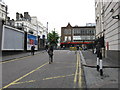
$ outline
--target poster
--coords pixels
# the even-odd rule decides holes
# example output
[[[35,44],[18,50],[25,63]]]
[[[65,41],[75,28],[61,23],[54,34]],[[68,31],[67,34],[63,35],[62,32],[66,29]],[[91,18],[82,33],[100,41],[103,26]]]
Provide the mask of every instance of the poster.
[[[27,50],[31,50],[31,46],[34,45],[35,46],[35,50],[38,50],[38,37],[30,34],[27,34]]]

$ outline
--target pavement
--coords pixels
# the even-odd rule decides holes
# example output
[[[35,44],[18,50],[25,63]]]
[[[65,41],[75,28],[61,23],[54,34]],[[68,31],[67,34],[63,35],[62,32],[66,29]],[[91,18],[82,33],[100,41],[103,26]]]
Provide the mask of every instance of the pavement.
[[[96,66],[96,58],[97,60],[96,54],[93,54],[90,50],[86,50],[84,51],[80,51],[80,54],[82,62],[83,69],[85,77],[86,85],[86,86],[88,89],[89,90],[91,88],[98,88],[102,89],[100,88],[105,89],[105,88],[109,89],[107,88],[114,90],[112,89],[119,90],[120,90],[120,88],[118,84],[120,84],[119,81],[120,80],[118,76],[119,76],[120,72],[120,67],[119,65],[112,62],[107,58],[103,58],[103,76],[101,76],[99,71],[97,71]]]
[[[18,59],[16,58],[26,57],[31,55],[31,52],[23,52],[25,53],[15,54],[9,55],[11,54],[3,56],[2,57],[2,62],[3,62],[7,60]],[[43,53],[47,51],[43,50],[41,51],[36,51],[35,54]]]

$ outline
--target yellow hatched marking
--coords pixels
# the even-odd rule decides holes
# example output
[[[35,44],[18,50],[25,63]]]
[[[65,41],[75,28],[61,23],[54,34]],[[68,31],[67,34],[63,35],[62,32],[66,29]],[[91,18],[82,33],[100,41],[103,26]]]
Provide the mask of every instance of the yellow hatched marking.
[[[19,82],[14,83],[14,85],[17,84],[29,83],[35,82],[35,80],[29,80],[31,81]]]
[[[69,75],[59,76],[46,78],[42,79],[44,80],[48,80],[53,79],[62,78],[72,76],[75,74],[71,74]]]
[[[3,87],[4,88],[2,89],[7,88],[12,85],[13,85],[17,82],[29,75],[36,71],[44,66],[48,64],[48,62],[44,64],[30,72],[17,79],[9,84]]]

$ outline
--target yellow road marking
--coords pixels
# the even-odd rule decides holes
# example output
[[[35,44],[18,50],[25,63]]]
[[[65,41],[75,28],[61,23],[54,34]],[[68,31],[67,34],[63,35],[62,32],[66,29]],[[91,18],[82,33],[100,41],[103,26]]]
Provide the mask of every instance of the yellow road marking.
[[[56,62],[54,63],[58,63],[69,64],[76,64],[74,63],[63,62]]]
[[[2,61],[4,62],[0,61],[0,65],[2,63],[6,63],[15,61],[23,59],[30,57],[33,57],[30,55],[28,56],[26,56],[18,58],[13,59],[6,61]],[[34,55],[40,55],[38,54],[40,53],[36,54]]]
[[[73,76],[75,74],[71,74],[69,75],[59,76],[46,78],[42,79],[44,80],[48,80],[53,79],[62,78],[70,76]]]
[[[34,72],[46,65],[48,64],[48,62],[44,64],[37,68],[26,74],[19,78],[7,85],[3,87],[4,88],[2,89],[7,88],[12,85],[13,85],[17,82],[29,75]]]
[[[30,57],[32,56],[26,56],[24,57],[19,58],[8,60],[9,61],[0,62],[1,63],[6,63],[15,61],[23,59]]]
[[[74,80],[74,88],[76,88],[78,82],[78,86],[80,89],[82,85],[82,81],[81,78],[82,80],[81,73],[81,68],[80,59],[80,55],[77,51],[77,57],[76,70]]]
[[[79,65],[78,60],[78,54],[77,57],[77,61],[76,66],[76,70],[74,78],[74,89],[76,86],[77,81],[78,69],[78,63]]]
[[[80,54],[78,54],[79,67],[79,71],[78,76],[79,76],[78,83],[79,88],[82,88],[82,80],[81,73],[82,75],[81,70],[81,65],[80,58]]]
[[[29,80],[31,81],[19,82],[14,83],[14,85],[17,84],[29,83],[35,82],[35,80]]]
[[[72,74],[68,75],[61,76],[51,77],[45,78],[42,80],[47,80],[54,79],[67,77],[75,75],[76,74]],[[37,81],[35,80],[30,80],[30,81],[18,82],[11,84],[13,85],[17,84],[30,83]]]

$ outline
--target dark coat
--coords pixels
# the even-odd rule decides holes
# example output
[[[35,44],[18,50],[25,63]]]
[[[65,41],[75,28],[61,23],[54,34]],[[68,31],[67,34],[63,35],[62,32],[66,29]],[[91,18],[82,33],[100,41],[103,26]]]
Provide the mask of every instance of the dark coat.
[[[31,51],[34,51],[35,50],[35,46],[32,46],[31,49]]]

